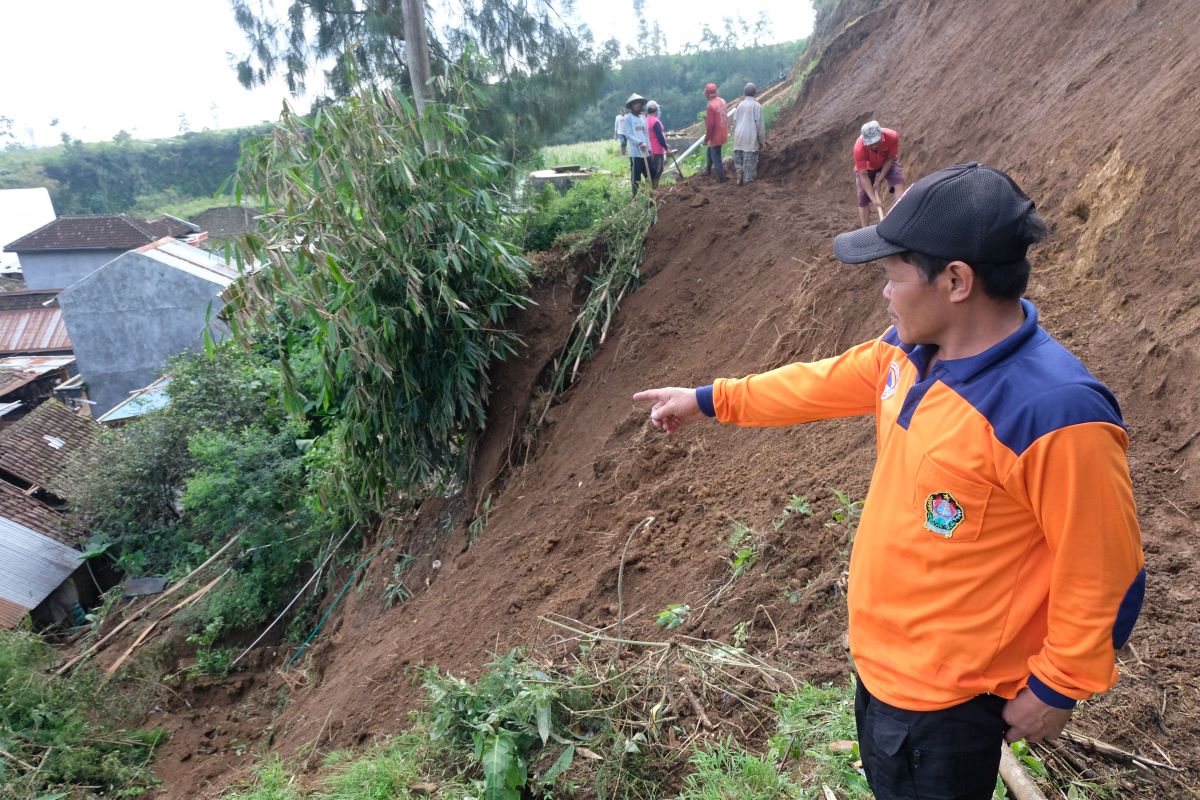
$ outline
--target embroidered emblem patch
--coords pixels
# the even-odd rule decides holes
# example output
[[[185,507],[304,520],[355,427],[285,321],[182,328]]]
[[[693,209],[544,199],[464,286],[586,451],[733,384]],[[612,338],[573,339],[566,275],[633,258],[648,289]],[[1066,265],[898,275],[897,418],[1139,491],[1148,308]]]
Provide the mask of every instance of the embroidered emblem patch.
[[[964,520],[964,511],[950,492],[936,492],[928,496],[925,503],[925,528],[946,538],[952,538],[954,529]]]
[[[895,394],[898,388],[900,376],[900,369],[898,364],[893,361],[889,367],[886,381],[884,389],[881,395],[881,400],[887,400]]]

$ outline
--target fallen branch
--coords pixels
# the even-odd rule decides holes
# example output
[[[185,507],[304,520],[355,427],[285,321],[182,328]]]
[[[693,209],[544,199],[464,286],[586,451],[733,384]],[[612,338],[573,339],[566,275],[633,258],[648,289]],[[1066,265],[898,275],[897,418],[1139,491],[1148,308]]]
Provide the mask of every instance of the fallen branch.
[[[164,601],[186,584],[194,577],[209,566],[238,540],[239,536],[235,535],[202,564],[148,604],[125,620],[103,637],[80,654],[69,660],[56,671],[56,676],[61,676],[83,660],[91,656],[100,649],[110,640],[125,628],[148,613],[152,609]]]
[[[1081,746],[1085,749],[1120,760],[1131,762],[1136,766],[1164,769],[1176,772],[1183,772],[1181,768],[1162,762],[1154,760],[1123,750],[1112,745],[1069,730],[1064,730],[1059,736]]]
[[[31,764],[1,748],[0,749],[0,755],[9,759],[17,763],[23,767],[28,771],[34,771],[35,767]]]
[[[1009,744],[1001,744],[1001,755],[999,773],[1008,789],[1016,800],[1047,800],[1046,796],[1042,793],[1026,769],[1013,754]]]
[[[229,573],[229,568],[203,587],[174,606],[145,628],[135,641],[126,649],[118,659],[105,670],[105,676],[101,684],[102,687],[116,672],[125,661],[149,636],[160,623],[180,610],[192,604],[208,593],[217,583]]]
[[[688,686],[685,677],[679,677],[678,682],[694,713],[705,728],[711,730],[716,727],[709,718],[699,700]]]

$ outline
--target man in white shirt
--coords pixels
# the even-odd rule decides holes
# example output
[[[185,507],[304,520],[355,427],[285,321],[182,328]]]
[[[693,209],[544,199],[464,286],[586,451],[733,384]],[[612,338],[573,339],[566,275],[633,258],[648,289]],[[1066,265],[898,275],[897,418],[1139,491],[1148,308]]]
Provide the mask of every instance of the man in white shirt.
[[[734,163],[738,186],[751,182],[755,179],[760,148],[766,145],[766,134],[762,107],[755,98],[757,89],[754,83],[746,83],[744,90],[744,98],[733,113],[734,129],[733,135]]]

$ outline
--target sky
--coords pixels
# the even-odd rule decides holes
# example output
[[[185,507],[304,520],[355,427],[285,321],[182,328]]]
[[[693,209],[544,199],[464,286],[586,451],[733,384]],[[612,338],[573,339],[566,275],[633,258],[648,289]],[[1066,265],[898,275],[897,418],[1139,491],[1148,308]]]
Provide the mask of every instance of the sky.
[[[107,140],[123,129],[139,139],[173,136],[184,130],[242,126],[276,118],[285,99],[299,110],[307,110],[311,98],[290,98],[282,81],[248,91],[239,84],[232,66],[246,47],[227,0],[57,0],[53,3],[0,0],[0,51],[4,73],[0,83],[0,116],[11,118],[18,143],[40,147],[58,143],[62,133],[86,141]],[[751,24],[762,10],[769,12],[772,34],[763,43],[794,40],[810,34],[814,14],[809,3],[773,3],[768,0],[741,0],[733,11],[727,0],[692,0],[685,6],[647,1],[647,20],[660,22],[671,51],[699,39],[704,22],[721,32],[723,17],[740,14]],[[614,37],[629,45],[636,23],[631,0],[576,0],[575,14],[567,21],[588,24],[598,42]]]

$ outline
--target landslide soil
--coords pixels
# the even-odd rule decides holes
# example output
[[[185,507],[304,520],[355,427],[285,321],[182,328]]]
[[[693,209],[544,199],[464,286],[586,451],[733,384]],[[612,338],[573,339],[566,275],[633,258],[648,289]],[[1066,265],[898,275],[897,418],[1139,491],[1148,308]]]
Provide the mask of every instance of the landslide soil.
[[[1197,214],[1185,191],[1200,184],[1193,127],[1200,112],[1200,34],[1190,2],[1000,0],[988,3],[901,0],[862,16],[832,36],[794,106],[782,114],[760,165],[761,180],[744,188],[692,178],[661,193],[661,215],[648,240],[644,286],[624,303],[616,327],[575,386],[550,408],[533,438],[543,399],[533,391],[577,310],[586,262],[567,266],[567,279],[538,290],[538,305],[521,323],[529,346],[522,360],[496,372],[497,396],[468,493],[386,524],[363,554],[394,534],[398,543],[374,562],[334,616],[310,658],[286,680],[266,664],[188,701],[169,700],[156,721],[176,732],[156,762],[166,798],[210,795],[245,768],[266,743],[285,754],[358,745],[402,728],[421,696],[411,677],[419,664],[472,675],[495,653],[548,634],[541,617],[552,611],[599,627],[614,622],[620,549],[636,523],[655,517],[631,542],[624,577],[627,636],[659,638],[653,615],[670,602],[695,608],[686,633],[727,638],[738,621],[756,619],[750,644],[810,681],[843,680],[845,532],[829,525],[833,487],[863,497],[874,459],[872,422],[862,418],[769,431],[700,424],[669,437],[652,430],[630,395],[647,386],[690,385],[832,354],[881,332],[886,324],[878,270],[841,266],[831,257],[830,238],[856,224],[849,154],[858,126],[872,117],[901,132],[909,181],[943,165],[976,159],[1010,171],[1052,223],[1052,239],[1036,251],[1031,295],[1046,326],[1116,392],[1131,434],[1130,457],[1150,576],[1144,612],[1120,658],[1118,687],[1080,710],[1075,726],[1115,745],[1154,756],[1158,747],[1180,765],[1200,765],[1197,522],[1200,518],[1200,303]],[[727,540],[735,519],[759,531],[760,564],[703,613],[698,612],[729,573]],[[418,557],[407,581],[416,597],[389,610],[382,595],[400,551]],[[1196,771],[1168,779],[1152,778],[1122,796],[1194,796]],[[815,516],[772,525],[792,493],[812,498]],[[467,550],[467,527],[490,495],[492,508],[480,538]]]

